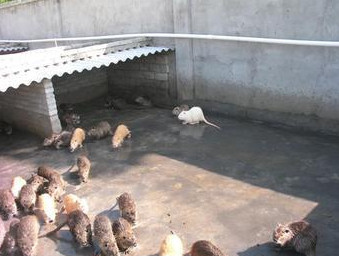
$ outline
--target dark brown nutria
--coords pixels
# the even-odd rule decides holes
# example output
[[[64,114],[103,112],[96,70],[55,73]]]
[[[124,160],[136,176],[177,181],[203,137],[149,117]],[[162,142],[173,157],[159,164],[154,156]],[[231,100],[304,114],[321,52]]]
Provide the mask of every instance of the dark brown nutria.
[[[24,186],[23,186],[20,192],[19,196],[19,200],[20,204],[23,208],[26,213],[31,213],[33,212],[37,197],[33,186],[29,184],[28,184]]]
[[[190,254],[192,255],[190,256],[224,256],[224,255],[219,248],[214,245],[210,242],[205,240],[199,240],[201,241],[197,241],[192,245]]]
[[[46,234],[39,236],[39,238],[49,236],[55,233],[67,224],[69,227],[73,237],[76,243],[81,247],[87,247],[91,245],[92,243],[92,236],[91,223],[89,217],[84,213],[80,210],[77,210],[73,211],[67,215],[67,219],[64,223],[59,224],[57,228],[51,231]]]
[[[137,213],[136,204],[131,194],[126,192],[122,194],[117,198],[117,203],[119,207],[121,215],[121,217],[127,220],[130,224],[135,225],[136,223]]]
[[[50,167],[46,166],[40,166],[38,169],[38,175],[43,177],[47,179],[49,183],[46,190],[48,194],[49,194],[56,199],[54,200],[60,201],[61,197],[64,193],[65,185],[65,183],[61,175]]]
[[[17,207],[14,196],[12,194],[10,190],[6,189],[1,189],[0,192],[0,214],[2,219],[5,220],[9,219],[9,218],[14,216],[17,215]]]
[[[6,231],[4,223],[1,218],[0,221],[0,247],[2,252],[2,247],[6,233]]]
[[[36,248],[38,241],[38,235],[40,227],[37,217],[34,215],[30,215],[23,217],[18,224],[17,231],[17,245],[23,256],[31,256],[35,255]]]
[[[137,246],[136,238],[129,222],[123,218],[118,218],[120,219],[116,220],[112,223],[112,228],[119,250],[124,252],[128,252],[129,249]]]
[[[3,121],[0,121],[0,133],[3,133],[7,135],[11,135],[13,131],[12,126],[9,124]]]
[[[187,111],[189,110],[189,106],[184,104],[183,105],[177,106],[172,110],[172,114],[176,116],[177,116],[183,111]]]
[[[46,180],[46,179],[41,176],[37,175],[32,175],[32,177],[27,181],[33,188],[36,193],[39,193],[43,187]]]
[[[112,135],[111,126],[107,121],[101,121],[95,126],[90,129],[87,133],[88,136],[92,138],[99,139],[104,138],[110,135]]]
[[[85,156],[79,156],[77,160],[78,174],[81,181],[87,183],[90,172],[91,167],[91,163],[89,159]]]
[[[114,237],[110,220],[106,216],[98,215],[95,218],[93,230],[93,242],[96,248],[95,255],[100,255],[101,253],[106,256],[118,256],[120,255],[118,247],[116,243],[115,237]]]
[[[18,225],[20,221],[19,219],[15,219],[10,223],[10,227],[4,238],[4,240],[0,250],[0,255],[9,256],[15,255],[15,254],[17,250],[16,237]]]
[[[303,254],[307,256],[316,256],[317,232],[308,222],[302,220],[298,221],[289,223],[282,225],[283,224],[278,224],[273,233],[273,240],[275,243],[283,248],[292,248],[297,252]]]
[[[64,183],[62,178],[60,174],[57,171],[50,167],[45,165],[43,165],[38,167],[38,171],[37,174],[42,177],[43,177],[49,181],[57,180],[58,182],[63,183]]]

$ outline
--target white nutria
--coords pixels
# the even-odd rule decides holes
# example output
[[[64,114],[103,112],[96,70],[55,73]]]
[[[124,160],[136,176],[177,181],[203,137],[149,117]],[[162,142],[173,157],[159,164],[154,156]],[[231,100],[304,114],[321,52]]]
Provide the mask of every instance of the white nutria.
[[[220,127],[214,124],[207,121],[204,116],[202,109],[199,107],[192,107],[191,109],[187,111],[183,111],[178,115],[178,119],[183,121],[183,124],[197,124],[200,122],[204,122],[209,125],[213,126],[219,129],[220,129]]]
[[[40,211],[40,213],[42,216],[44,222],[47,223],[54,223],[56,216],[56,210],[55,205],[54,198],[49,195],[50,194],[45,193],[41,195],[38,198],[37,206]]]
[[[294,249],[297,252],[303,254],[307,256],[315,256],[316,254],[317,236],[317,232],[315,228],[307,222],[303,220],[297,221],[285,224],[278,224],[273,233],[273,241],[278,245],[283,248],[285,247]]]
[[[19,197],[20,192],[23,186],[25,186],[27,184],[26,180],[25,180],[21,177],[19,176],[17,176],[12,179],[11,187],[11,191],[15,199],[18,199]]]
[[[69,194],[65,196],[63,200],[63,208],[66,212],[68,214],[76,210],[80,210],[86,214],[88,214],[89,210],[89,208],[86,199],[82,199],[77,196],[73,194]]]
[[[82,144],[85,139],[86,135],[84,130],[80,128],[76,128],[73,133],[72,136],[70,144],[70,151],[72,152],[79,147],[81,148],[83,146]]]
[[[162,241],[159,252],[159,256],[182,256],[183,254],[183,245],[181,239],[175,234],[169,234],[171,235],[167,235],[165,239]]]
[[[131,138],[131,133],[127,126],[120,124],[116,129],[114,134],[112,138],[112,144],[113,148],[117,148],[121,146],[125,138]]]

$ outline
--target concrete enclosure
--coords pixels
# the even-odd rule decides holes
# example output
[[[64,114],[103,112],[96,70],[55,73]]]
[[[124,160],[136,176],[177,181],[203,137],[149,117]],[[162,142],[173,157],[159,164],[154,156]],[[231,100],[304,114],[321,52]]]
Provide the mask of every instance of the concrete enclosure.
[[[175,45],[176,53],[176,61],[177,97],[182,100],[191,100],[228,114],[304,127],[308,129],[338,133],[339,121],[338,109],[339,105],[339,88],[337,84],[339,77],[339,50],[335,48],[310,47],[195,40],[155,40],[160,45]],[[333,41],[339,39],[339,2],[329,0],[309,1],[291,1],[259,0],[248,2],[241,2],[234,0],[224,0],[220,1],[204,0],[191,1],[187,0],[114,1],[104,0],[99,3],[95,1],[41,0],[30,0],[18,5],[14,3],[0,7],[0,39],[26,39],[56,37],[102,35],[141,32],[165,32],[228,35]]]

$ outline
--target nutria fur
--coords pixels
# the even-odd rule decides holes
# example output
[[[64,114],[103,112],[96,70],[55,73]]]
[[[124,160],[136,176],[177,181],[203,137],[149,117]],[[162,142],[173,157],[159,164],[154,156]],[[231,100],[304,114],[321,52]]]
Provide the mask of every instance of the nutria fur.
[[[52,223],[55,221],[56,215],[56,211],[54,199],[48,194],[46,193],[44,194],[43,194],[38,197],[37,206],[37,207],[39,210],[43,220],[46,223]]]
[[[113,148],[117,148],[121,146],[125,138],[131,138],[131,133],[127,126],[120,124],[116,129],[114,134],[112,138],[112,144]]]
[[[106,256],[118,256],[120,255],[119,250],[117,246],[115,238],[113,234],[111,223],[107,216],[97,215],[95,218],[93,230],[94,230],[93,238],[93,242],[98,249],[95,253],[95,255],[100,255],[100,252],[101,253]]]
[[[175,234],[169,234],[171,235],[167,235],[165,239],[163,241],[160,247],[159,254],[159,256],[182,256],[183,254],[183,245],[181,239]]]
[[[112,109],[119,110],[126,109],[128,108],[128,104],[127,103],[124,99],[120,98],[114,98],[111,96],[107,96],[109,97],[106,97],[104,106],[108,109]]]
[[[3,220],[6,220],[13,216],[17,215],[17,207],[14,196],[12,194],[9,189],[1,189],[0,192],[0,213]]]
[[[23,186],[20,192],[19,199],[20,204],[23,208],[26,213],[32,213],[37,199],[36,193],[33,186],[29,184]]]
[[[33,188],[36,193],[39,193],[40,191],[43,187],[46,179],[41,176],[37,175],[32,175],[32,177],[27,181]]]
[[[49,138],[45,138],[44,143],[43,141],[43,146],[47,147],[48,146],[53,146],[57,149],[60,149],[61,146],[66,147],[67,147],[71,144],[70,143],[72,135],[72,132],[68,131],[63,131],[60,133],[56,134],[52,134]]]
[[[19,176],[17,176],[13,178],[11,184],[11,191],[15,199],[18,199],[19,197],[20,192],[23,186],[27,184],[26,180],[25,180],[21,177]]]
[[[89,159],[85,156],[79,156],[77,160],[78,174],[81,181],[87,183],[91,167],[91,163]]]
[[[111,126],[107,121],[101,121],[95,126],[90,129],[87,133],[88,136],[93,138],[98,139],[104,138],[107,136],[112,135]]]
[[[86,214],[87,214],[89,210],[87,202],[85,199],[82,199],[77,196],[73,194],[67,194],[63,199],[63,208],[66,212],[68,214],[76,210],[80,210]]]
[[[0,255],[9,256],[15,255],[15,254],[17,250],[16,237],[18,225],[20,221],[19,219],[14,219],[10,224],[10,226],[9,230],[6,234],[3,241],[2,246],[0,244],[1,249],[0,250]]]
[[[61,116],[61,121],[64,126],[66,124],[65,130],[68,131],[72,131],[81,123],[80,116],[79,114],[75,113],[67,113]]]
[[[301,220],[303,221],[299,221],[288,223],[283,225],[279,224],[276,228],[273,233],[273,241],[278,245],[284,248],[285,247],[294,249],[297,252],[303,254],[307,256],[316,256],[317,232],[307,221]]]
[[[30,215],[22,218],[18,224],[17,231],[17,245],[23,256],[31,256],[35,255],[35,251],[38,241],[38,235],[40,227],[37,217],[34,215]]]
[[[73,133],[72,136],[70,144],[70,151],[72,152],[79,147],[81,148],[86,136],[84,130],[80,128],[76,128]]]
[[[187,111],[189,110],[189,106],[184,104],[183,105],[177,106],[174,108],[173,107],[172,113],[173,115],[177,116],[183,111]]]
[[[1,248],[4,241],[5,236],[6,232],[5,226],[1,218],[0,221],[0,247],[2,252],[2,248]]]
[[[152,103],[151,99],[149,97],[145,96],[139,96],[133,101],[137,104],[144,107],[152,107],[153,104]]]
[[[49,183],[46,190],[55,200],[60,201],[61,197],[64,193],[65,185],[65,183],[61,175],[57,172],[51,168],[47,166],[40,166],[38,169],[38,175],[43,177],[47,179]]]
[[[119,250],[122,251],[127,252],[130,248],[138,246],[137,245],[136,238],[129,222],[123,218],[119,218],[119,219],[114,221],[112,225],[113,234],[114,234]]]
[[[121,215],[121,217],[127,220],[130,224],[135,225],[137,216],[136,204],[130,193],[126,193],[126,192],[117,197],[117,203],[119,207]]]
[[[210,242],[205,240],[201,240],[194,243],[191,248],[191,253],[190,251],[191,256],[224,256],[224,255],[220,250],[219,248],[218,248]]]

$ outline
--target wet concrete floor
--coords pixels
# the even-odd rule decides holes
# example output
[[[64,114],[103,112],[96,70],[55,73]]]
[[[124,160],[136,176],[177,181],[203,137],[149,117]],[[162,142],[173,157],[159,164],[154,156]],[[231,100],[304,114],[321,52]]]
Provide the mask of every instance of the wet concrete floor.
[[[133,136],[118,150],[111,149],[111,138],[95,141],[87,141],[84,148],[71,154],[67,149],[58,150],[41,148],[41,138],[22,132],[16,132],[10,137],[0,135],[0,188],[8,187],[13,176],[20,175],[26,178],[41,164],[48,164],[61,172],[68,183],[67,191],[88,199],[91,220],[99,213],[106,214],[112,218],[117,216],[117,211],[108,211],[118,195],[126,191],[131,192],[136,199],[139,215],[136,231],[138,246],[130,255],[156,255],[161,241],[172,229],[182,238],[186,252],[194,241],[204,239],[212,241],[226,254],[243,256],[298,255],[292,252],[275,252],[271,244],[272,232],[276,224],[305,218],[317,228],[319,233],[318,255],[338,255],[339,243],[339,138],[300,133],[269,127],[262,124],[241,121],[215,116],[208,116],[210,120],[221,126],[221,131],[206,125],[185,126],[175,119],[168,110],[154,108],[146,110],[128,110],[117,112],[109,110],[95,110],[84,112],[83,119],[85,128],[100,120],[108,120],[111,124],[126,123],[130,128]],[[56,256],[61,255],[93,255],[92,249],[77,249],[66,226],[53,237],[39,240],[38,255]],[[92,162],[92,173],[89,183],[79,186],[77,179],[64,172],[75,162],[76,156],[86,153]]]

